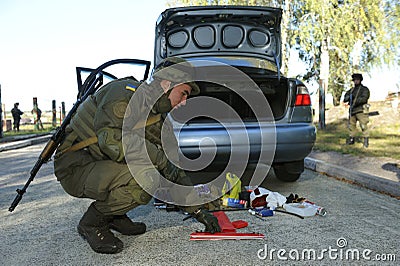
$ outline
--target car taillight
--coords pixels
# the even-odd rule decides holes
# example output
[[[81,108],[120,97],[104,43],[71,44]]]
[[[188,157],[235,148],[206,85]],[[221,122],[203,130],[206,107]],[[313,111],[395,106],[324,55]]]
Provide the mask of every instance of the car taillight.
[[[311,105],[311,101],[310,96],[308,90],[305,86],[301,85],[302,86],[297,86],[297,91],[296,95],[295,106],[309,106]]]

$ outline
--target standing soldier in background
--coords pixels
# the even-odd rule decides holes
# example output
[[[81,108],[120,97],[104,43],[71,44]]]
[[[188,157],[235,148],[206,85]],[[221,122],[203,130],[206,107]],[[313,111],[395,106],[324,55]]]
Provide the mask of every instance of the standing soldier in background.
[[[33,108],[31,113],[33,114],[34,118],[34,124],[35,130],[42,130],[44,129],[43,125],[41,121],[41,116],[42,112],[38,106],[38,105],[35,104]]]
[[[357,132],[356,125],[358,120],[360,125],[364,139],[364,143],[363,144],[366,149],[369,145],[369,133],[367,125],[369,121],[369,106],[368,101],[370,96],[370,92],[368,88],[361,84],[363,78],[362,74],[356,73],[352,75],[352,80],[354,83],[354,87],[345,93],[344,102],[349,104],[349,125],[350,135],[347,141],[348,145],[354,145],[354,138]]]
[[[13,130],[15,131],[19,131],[20,122],[21,118],[21,115],[24,113],[18,108],[19,104],[18,102],[14,104],[14,108],[11,111],[13,118]]]

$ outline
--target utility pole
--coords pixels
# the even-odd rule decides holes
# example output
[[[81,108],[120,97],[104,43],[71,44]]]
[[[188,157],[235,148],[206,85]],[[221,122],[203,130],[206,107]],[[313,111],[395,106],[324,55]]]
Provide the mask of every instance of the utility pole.
[[[325,96],[328,85],[329,73],[329,57],[328,46],[329,44],[327,39],[326,38],[323,42],[321,50],[321,61],[320,70],[319,91],[319,128],[324,130],[326,126],[325,121]]]
[[[319,128],[324,130],[326,126],[325,121],[325,95],[328,88],[329,74],[329,42],[330,44],[329,37],[329,30],[326,25],[325,18],[325,8],[327,4],[327,0],[323,0],[322,13],[322,25],[324,34],[324,38],[322,42],[321,51],[321,57],[319,81]]]

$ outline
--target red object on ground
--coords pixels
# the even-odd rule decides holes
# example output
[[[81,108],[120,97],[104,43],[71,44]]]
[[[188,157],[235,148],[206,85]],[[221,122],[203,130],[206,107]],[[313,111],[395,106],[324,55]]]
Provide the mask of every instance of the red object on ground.
[[[204,232],[197,232],[190,234],[190,240],[237,240],[258,239],[263,239],[266,237],[262,234],[256,233],[236,233],[238,232],[230,233],[222,233],[224,232],[218,233],[213,233],[215,234]]]
[[[255,239],[264,239],[265,236],[263,234],[253,233],[237,233],[235,228],[242,228],[248,226],[247,221],[239,220],[232,223],[223,211],[215,212],[213,214],[218,220],[218,222],[221,228],[221,232],[215,233],[214,234],[206,232],[195,232],[190,235],[190,240],[234,240]]]
[[[232,224],[234,227],[235,228],[237,229],[244,228],[248,226],[248,222],[241,220],[236,220],[238,221],[233,221]]]
[[[216,212],[213,212],[213,214],[216,218],[217,217],[219,225],[220,225],[221,231],[221,232],[225,233],[226,232],[236,232],[236,231],[235,227],[234,227],[225,213],[226,212],[220,211]]]

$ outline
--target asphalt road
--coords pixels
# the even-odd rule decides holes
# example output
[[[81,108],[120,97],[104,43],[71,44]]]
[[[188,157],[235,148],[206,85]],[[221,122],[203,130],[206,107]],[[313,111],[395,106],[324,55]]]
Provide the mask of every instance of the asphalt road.
[[[202,225],[193,220],[182,221],[185,215],[174,212],[169,213],[154,208],[152,204],[137,208],[128,213],[132,219],[145,222],[149,231],[140,236],[131,237],[119,235],[125,246],[123,252],[115,255],[98,254],[92,251],[89,246],[77,233],[76,226],[91,201],[87,199],[78,199],[68,196],[62,189],[54,177],[52,162],[43,166],[14,212],[10,213],[8,209],[16,194],[15,190],[22,187],[29,176],[29,172],[45,144],[41,144],[0,153],[0,260],[2,265],[268,265],[321,265],[355,264],[364,265],[398,265],[399,256],[400,236],[400,205],[397,199],[306,170],[298,182],[292,183],[282,183],[272,175],[268,176],[263,187],[287,195],[293,192],[305,197],[325,207],[328,212],[326,217],[315,217],[303,219],[280,213],[262,220],[250,215],[246,212],[232,212],[227,214],[232,221],[241,219],[248,222],[249,226],[239,232],[256,232],[265,234],[265,240],[215,241],[190,241],[189,236],[191,232],[204,229]]]

